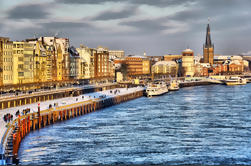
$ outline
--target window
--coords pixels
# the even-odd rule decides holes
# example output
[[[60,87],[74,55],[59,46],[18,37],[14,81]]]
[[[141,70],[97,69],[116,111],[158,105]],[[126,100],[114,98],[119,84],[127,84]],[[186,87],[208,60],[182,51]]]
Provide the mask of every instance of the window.
[[[23,61],[23,57],[18,57],[18,61]]]
[[[24,76],[24,72],[18,72],[18,75],[19,77]]]
[[[23,69],[23,64],[18,64],[18,69]]]

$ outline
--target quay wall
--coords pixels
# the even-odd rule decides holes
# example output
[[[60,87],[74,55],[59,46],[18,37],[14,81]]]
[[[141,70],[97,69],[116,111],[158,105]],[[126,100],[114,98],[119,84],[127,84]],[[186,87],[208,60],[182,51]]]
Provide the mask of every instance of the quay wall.
[[[107,107],[141,97],[143,96],[143,89],[127,94],[124,94],[113,97],[106,98],[100,99],[94,99],[73,104],[56,108],[57,109],[50,109],[42,111],[40,113],[33,113],[17,118],[8,128],[4,135],[3,139],[2,144],[5,149],[5,156],[7,164],[14,164],[18,163],[18,152],[20,144],[23,138],[32,131],[38,130],[44,127],[52,124],[70,119],[75,117],[84,115],[101,109]]]

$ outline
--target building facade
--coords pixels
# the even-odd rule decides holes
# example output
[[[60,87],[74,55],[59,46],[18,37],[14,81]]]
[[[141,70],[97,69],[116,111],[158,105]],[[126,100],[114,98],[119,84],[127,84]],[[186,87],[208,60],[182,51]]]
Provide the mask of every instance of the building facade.
[[[194,57],[194,53],[191,49],[187,49],[183,51],[182,54],[182,70],[183,76],[187,76],[185,77],[189,76],[193,77],[195,72]]]
[[[175,61],[181,59],[182,59],[182,55],[177,55],[167,54],[169,55],[164,55],[164,61]]]
[[[103,79],[111,77],[111,73],[110,75],[111,70],[110,67],[111,67],[109,61],[109,53],[106,49],[100,48],[99,49],[98,47],[97,52],[94,53],[94,78],[96,79],[100,78],[99,79],[105,78]]]
[[[13,42],[8,40],[10,39],[8,38],[0,37],[0,78],[0,85],[8,85],[13,84],[13,50],[12,52],[13,46]]]
[[[174,77],[177,76],[178,72],[178,64],[176,62],[172,61],[160,61],[156,63],[152,66],[152,74],[153,72],[154,76],[159,75],[159,76],[163,75],[166,76],[170,76]]]
[[[126,57],[125,60],[125,62],[127,66],[127,74],[130,78],[130,76],[142,75],[143,73],[143,58],[139,57],[134,56],[136,57],[129,56],[131,57]]]
[[[76,48],[76,49],[78,52],[80,57],[81,67],[80,66],[81,70],[81,79],[90,79],[94,78],[94,54],[98,53],[96,49],[92,49],[87,47],[83,45],[80,45],[80,48]]]
[[[24,41],[18,42],[20,41],[13,41],[13,84],[18,84],[31,83],[34,81],[33,78],[33,69],[34,61],[33,63],[34,55],[34,45],[30,43]]]
[[[125,55],[125,54],[124,50],[109,50],[109,56],[110,60],[119,59],[123,59]]]
[[[151,64],[149,59],[145,58],[143,58],[142,61],[142,74],[150,74],[151,72]]]

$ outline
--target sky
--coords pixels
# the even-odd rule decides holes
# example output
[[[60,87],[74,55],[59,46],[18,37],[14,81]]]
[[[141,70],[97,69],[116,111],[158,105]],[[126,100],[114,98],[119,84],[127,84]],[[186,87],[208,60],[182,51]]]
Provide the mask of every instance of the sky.
[[[161,56],[165,54],[181,54],[182,50],[190,47],[196,54],[203,54],[203,43],[205,43],[206,33],[206,28],[209,17],[211,32],[211,38],[215,48],[215,54],[231,55],[243,53],[251,54],[251,12],[250,8],[251,4],[251,0],[0,0],[0,36],[5,37],[10,37],[11,40],[22,40],[35,37],[44,36],[51,36],[66,37],[70,39],[70,44],[76,47],[82,44],[92,48],[99,46],[104,46],[110,49],[120,49],[125,50],[125,54],[142,55],[145,51],[148,56]]]

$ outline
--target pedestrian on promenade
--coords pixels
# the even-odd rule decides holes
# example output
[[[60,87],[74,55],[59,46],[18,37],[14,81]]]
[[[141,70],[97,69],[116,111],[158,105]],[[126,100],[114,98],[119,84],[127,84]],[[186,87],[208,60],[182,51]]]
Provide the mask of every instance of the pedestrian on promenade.
[[[7,123],[7,116],[5,114],[3,118],[5,123],[6,121]]]
[[[16,118],[20,113],[20,111],[18,110],[15,115],[16,115]]]

